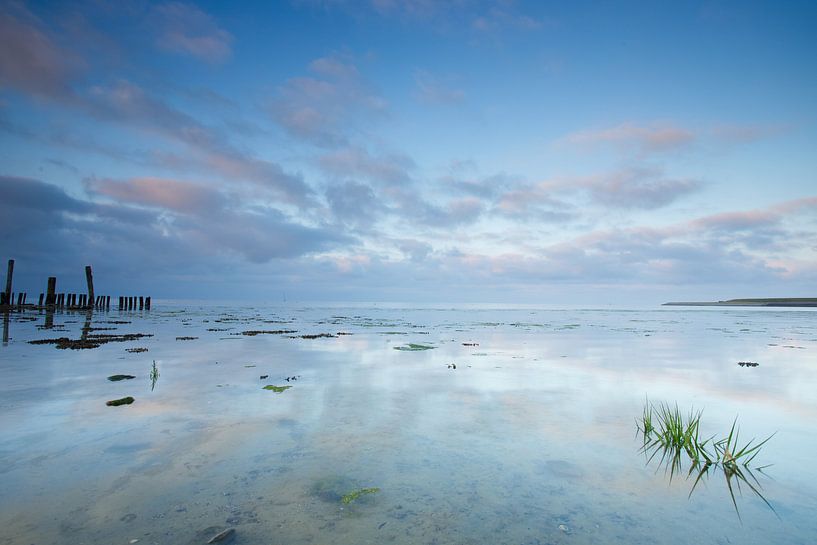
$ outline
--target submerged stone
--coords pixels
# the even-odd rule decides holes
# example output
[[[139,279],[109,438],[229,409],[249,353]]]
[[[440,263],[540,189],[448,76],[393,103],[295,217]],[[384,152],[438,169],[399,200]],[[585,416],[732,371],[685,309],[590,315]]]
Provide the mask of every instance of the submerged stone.
[[[235,535],[235,528],[229,528],[214,536],[207,541],[207,544],[220,543],[226,543],[231,540]]]

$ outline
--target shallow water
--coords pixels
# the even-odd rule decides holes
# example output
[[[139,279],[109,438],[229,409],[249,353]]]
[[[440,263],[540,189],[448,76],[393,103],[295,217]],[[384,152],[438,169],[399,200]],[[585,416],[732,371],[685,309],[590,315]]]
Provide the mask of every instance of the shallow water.
[[[11,313],[7,325],[9,339],[0,351],[0,543],[204,543],[223,528],[236,527],[234,543],[497,543],[520,544],[593,543],[811,543],[817,535],[817,470],[813,461],[817,445],[817,312],[803,310],[703,309],[600,310],[347,308],[160,306],[151,312]],[[723,472],[710,472],[690,495],[695,476],[674,475],[641,453],[635,423],[647,398],[703,410],[702,433],[724,436],[737,416],[742,439],[772,437],[753,463],[773,465],[755,476],[774,512],[744,484],[732,502]],[[90,327],[117,328],[89,334],[147,333],[154,336],[80,351],[28,344],[28,340],[79,336]],[[380,489],[345,505],[339,497],[366,486]],[[105,401],[133,395],[132,405],[108,408]],[[292,334],[241,335],[252,330],[294,330]],[[134,380],[107,381],[114,373],[135,375]],[[427,350],[394,350],[411,344],[435,347]],[[279,393],[261,388],[268,384],[292,387]],[[149,377],[154,360],[160,375],[154,384]],[[337,335],[306,340],[298,336],[322,333]],[[739,367],[738,361],[759,362],[758,367]]]

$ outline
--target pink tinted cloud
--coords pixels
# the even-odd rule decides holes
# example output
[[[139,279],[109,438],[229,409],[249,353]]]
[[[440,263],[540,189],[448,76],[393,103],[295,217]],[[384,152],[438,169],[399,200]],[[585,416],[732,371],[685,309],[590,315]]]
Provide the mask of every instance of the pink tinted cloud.
[[[613,127],[602,129],[575,132],[566,136],[563,140],[568,143],[587,148],[595,148],[601,146],[611,146],[645,152],[662,152],[682,148],[692,143],[695,139],[695,135],[688,130],[670,125],[655,125],[647,126],[630,123],[624,123]]]
[[[777,224],[785,220],[788,214],[797,214],[804,210],[817,209],[817,197],[805,197],[784,202],[762,209],[719,213],[693,220],[689,224],[692,228],[701,229],[720,229],[734,231],[755,229]]]
[[[160,48],[174,52],[195,57],[210,63],[219,63],[227,60],[231,55],[232,34],[222,29],[212,17],[195,6],[178,2],[170,2],[156,7],[155,12],[159,30],[157,38],[157,44]]]
[[[204,214],[215,211],[222,207],[224,198],[219,193],[209,188],[190,182],[168,179],[145,177],[120,181],[109,179],[93,179],[88,181],[86,185],[90,192],[110,198],[123,203],[137,204],[187,214]]]
[[[25,93],[53,98],[63,98],[73,93],[70,87],[70,81],[74,77],[80,62],[64,49],[60,47],[44,32],[28,22],[24,22],[7,13],[0,13],[0,87],[10,87]]]

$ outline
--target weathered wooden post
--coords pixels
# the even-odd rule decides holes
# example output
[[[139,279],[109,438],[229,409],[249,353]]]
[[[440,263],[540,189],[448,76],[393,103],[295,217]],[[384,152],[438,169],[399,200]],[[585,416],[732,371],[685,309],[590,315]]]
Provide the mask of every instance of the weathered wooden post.
[[[54,306],[55,302],[56,277],[49,277],[48,280],[46,300],[46,306]]]
[[[88,297],[87,302],[89,307],[93,305],[95,299],[94,294],[93,277],[91,265],[85,267],[86,278],[88,293]]]
[[[43,306],[44,294],[42,293],[39,294],[38,306]]]
[[[148,295],[145,299],[145,310],[150,310],[151,306],[151,297],[149,296]]]
[[[22,306],[23,302],[23,293],[18,293],[17,302],[17,306],[20,307]]]
[[[107,297],[106,295],[106,300],[105,307],[106,305],[106,310],[110,310],[111,296],[109,295]]]
[[[8,268],[7,272],[6,285],[5,289],[2,303],[11,305],[12,303],[11,297],[12,283],[14,263],[13,259],[8,260]]]
[[[143,310],[144,308],[144,296],[139,296],[139,310]]]
[[[119,303],[118,308],[119,310],[123,310],[124,297],[123,296],[119,296]]]

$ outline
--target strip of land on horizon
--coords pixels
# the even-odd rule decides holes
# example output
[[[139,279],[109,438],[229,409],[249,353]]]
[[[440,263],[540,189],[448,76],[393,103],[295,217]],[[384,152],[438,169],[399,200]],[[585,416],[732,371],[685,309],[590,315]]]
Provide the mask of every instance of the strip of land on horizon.
[[[668,302],[663,304],[663,306],[749,306],[772,307],[817,307],[817,298],[749,298],[747,299],[734,299],[722,301],[706,302]]]

